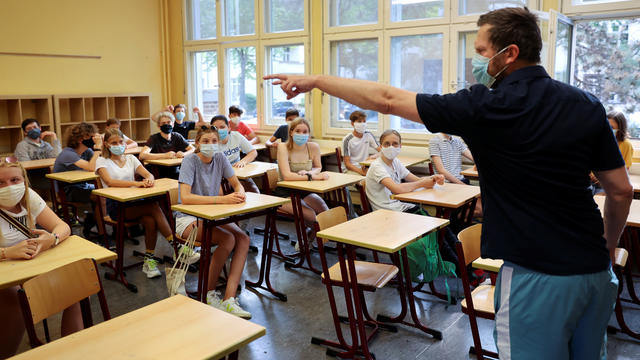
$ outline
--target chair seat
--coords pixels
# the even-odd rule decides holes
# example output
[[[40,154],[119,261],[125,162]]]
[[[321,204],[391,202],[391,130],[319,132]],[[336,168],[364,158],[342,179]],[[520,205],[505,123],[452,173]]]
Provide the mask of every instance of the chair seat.
[[[117,225],[117,221],[114,221],[109,215],[103,217],[104,222],[110,225],[116,226]],[[125,222],[125,227],[131,227],[136,225],[139,223],[133,222]]]
[[[356,273],[358,281],[358,285],[373,288],[381,288],[387,284],[398,272],[398,268],[394,265],[360,261],[355,261]],[[329,274],[332,281],[338,282],[342,282],[340,263],[337,263],[329,268]],[[323,272],[322,277],[324,282],[325,277]]]
[[[494,304],[494,299],[495,285],[481,285],[474,289],[471,294],[473,302],[473,306],[476,312],[480,312],[492,316],[491,319],[495,315]],[[461,300],[461,305],[463,313],[466,313],[467,307],[466,299]]]

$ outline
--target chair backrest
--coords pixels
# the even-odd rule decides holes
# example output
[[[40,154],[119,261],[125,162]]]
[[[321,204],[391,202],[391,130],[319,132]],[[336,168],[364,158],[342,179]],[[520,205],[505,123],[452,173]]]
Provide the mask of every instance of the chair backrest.
[[[615,265],[624,268],[626,264],[628,256],[628,252],[626,249],[622,248],[616,248],[615,251]]]
[[[172,188],[169,190],[170,200],[171,205],[175,205],[178,204],[179,187],[175,188]]]
[[[319,230],[323,230],[339,224],[343,223],[347,221],[347,216],[346,211],[343,206],[340,206],[327,210],[321,213],[316,216],[316,220],[319,226]]]
[[[361,206],[363,214],[367,214],[367,213],[371,212],[371,205],[368,198],[366,194],[366,180],[363,180],[356,184],[356,188],[357,188],[360,194]]]
[[[343,167],[342,168],[343,160],[341,152],[341,148],[338,146],[335,151],[336,159],[338,170],[339,173],[342,173]]]
[[[464,253],[465,266],[469,264],[481,256],[481,236],[482,224],[477,224],[467,228],[463,230],[458,234],[458,238],[462,245],[463,255]]]
[[[267,178],[270,192],[274,190],[277,186],[279,179],[278,169],[271,169],[266,172],[266,174]]]
[[[269,162],[273,162],[277,161],[277,146],[267,147],[267,152],[269,160]]]
[[[187,136],[188,134],[187,139],[194,140],[196,137],[198,130],[189,130]]]

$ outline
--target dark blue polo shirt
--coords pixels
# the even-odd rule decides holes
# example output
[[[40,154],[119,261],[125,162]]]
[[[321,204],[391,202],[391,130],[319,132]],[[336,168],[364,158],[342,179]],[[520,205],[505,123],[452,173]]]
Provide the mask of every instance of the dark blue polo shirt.
[[[514,71],[492,90],[482,85],[476,85],[453,94],[439,95],[418,94],[416,100],[419,114],[429,131],[459,135],[464,139],[473,154],[479,172],[484,214],[482,237],[482,256],[507,260],[530,269],[548,274],[563,275],[591,273],[606,270],[610,262],[604,234],[603,221],[591,194],[589,172],[611,170],[625,165],[601,104],[593,95],[550,78],[542,66],[531,66]]]

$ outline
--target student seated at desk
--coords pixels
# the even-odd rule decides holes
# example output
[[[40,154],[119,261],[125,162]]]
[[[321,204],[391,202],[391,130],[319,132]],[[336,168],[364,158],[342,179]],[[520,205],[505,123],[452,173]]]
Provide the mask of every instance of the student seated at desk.
[[[252,129],[245,124],[241,121],[241,117],[244,111],[237,106],[233,105],[229,107],[229,115],[230,125],[231,131],[237,131],[241,134],[252,144],[259,144],[260,140]]]
[[[67,147],[64,148],[56,159],[53,168],[53,172],[61,172],[77,170],[83,170],[93,172],[95,171],[95,164],[100,152],[94,152],[93,149],[96,143],[102,141],[101,137],[97,132],[96,127],[92,124],[83,122],[70,128],[67,138]],[[58,186],[63,186],[65,194],[66,201],[81,204],[87,204],[85,210],[91,211],[94,207],[95,203],[91,195],[95,187],[93,183],[83,182],[68,184],[58,182]],[[88,213],[84,221],[83,234],[86,238],[90,238],[90,230],[96,224],[93,213]]]
[[[70,227],[65,223],[48,207],[43,199],[34,191],[29,188],[26,172],[19,163],[10,163],[0,160],[0,210],[7,216],[22,224],[37,237],[31,239],[25,234],[2,217],[0,217],[0,261],[21,259],[27,261],[34,258],[40,253],[56,246],[70,235]],[[25,327],[17,294],[19,286],[14,286],[0,290],[0,339],[0,358],[4,358],[14,355],[18,348],[24,335]],[[62,336],[81,330],[83,326],[80,308],[78,303],[64,310],[62,318]]]
[[[360,162],[369,159],[376,159],[379,155],[380,145],[372,133],[366,130],[366,113],[357,110],[352,112],[349,117],[352,125],[354,129],[352,133],[346,135],[343,139],[343,144],[342,153],[344,165],[343,169],[348,173],[366,176],[367,168],[360,166]],[[374,155],[368,155],[371,151],[375,153]]]
[[[446,182],[461,184],[469,184],[469,180],[464,177],[461,173],[462,169],[462,156],[473,162],[473,156],[464,142],[459,138],[443,133],[433,135],[429,142],[429,149],[435,172],[444,176]]]
[[[616,111],[612,111],[607,114],[607,117],[619,147],[620,152],[624,160],[627,171],[629,170],[633,163],[633,145],[629,139],[627,120],[624,114]],[[592,191],[594,195],[604,195],[604,191],[599,182],[593,173],[590,173],[590,177],[592,182]]]
[[[188,139],[188,135],[189,131],[199,128],[203,125],[207,125],[198,107],[193,107],[193,112],[198,116],[198,122],[185,120],[186,114],[186,106],[183,104],[178,104],[174,106],[172,105],[167,105],[163,110],[153,115],[152,118],[157,120],[157,118],[161,112],[170,112],[174,114],[175,120],[173,129],[173,133],[179,133],[183,138]]]
[[[124,155],[125,149],[124,140],[120,131],[116,129],[109,129],[105,132],[102,152],[102,156],[96,162],[96,172],[100,177],[103,187],[152,187],[154,183],[154,177],[140,162],[136,157],[130,154]],[[142,270],[150,279],[162,275],[157,267],[157,262],[154,258],[158,230],[173,246],[173,238],[172,231],[163,212],[157,203],[141,202],[137,205],[129,205],[125,210],[125,220],[139,220],[145,231],[145,244],[146,248]],[[118,220],[118,201],[106,199],[106,206],[107,214],[114,220]],[[199,254],[180,244],[180,251],[188,251],[188,264],[195,263],[199,258]],[[136,174],[144,179],[141,181],[135,181]]]
[[[432,188],[436,183],[442,185],[445,179],[443,175],[436,175],[420,178],[413,174],[396,158],[399,154],[401,150],[401,135],[395,130],[385,130],[380,137],[381,148],[381,156],[373,161],[370,166],[366,176],[366,193],[373,210],[383,209],[413,213],[419,213],[420,207],[414,204],[405,203],[398,200],[391,199],[391,195],[411,192],[421,188]]]
[[[186,157],[183,162],[179,180],[180,186],[180,200],[182,204],[237,204],[245,201],[245,192],[226,157],[217,150],[219,142],[218,131],[212,126],[200,128],[196,136],[196,152]],[[231,223],[214,227],[211,236],[211,243],[218,245],[213,254],[209,268],[209,273],[207,293],[207,303],[214,307],[246,319],[251,318],[251,314],[241,308],[236,297],[236,291],[241,278],[249,249],[250,239],[236,224]],[[186,239],[198,222],[198,241],[202,239],[203,224],[194,217],[183,213],[178,213],[176,220],[176,233]],[[222,269],[227,259],[233,251],[231,267],[227,281],[224,297],[220,300],[220,294],[215,290]],[[226,195],[219,194],[223,176],[234,189],[233,193]]]
[[[115,118],[109,118],[106,122],[106,129],[115,129],[120,130],[121,123],[119,119]],[[127,135],[122,134],[123,139],[125,143],[126,149],[137,148],[139,144],[135,141],[126,136]]]
[[[255,160],[257,156],[257,152],[248,140],[238,132],[229,130],[229,120],[223,115],[217,115],[212,118],[211,125],[216,128],[219,137],[218,148],[227,158],[232,167],[241,168]],[[249,192],[259,193],[258,187],[252,179],[249,179],[240,181],[245,190]],[[241,152],[247,154],[241,159]]]
[[[173,113],[164,111],[159,113],[156,117],[157,124],[161,131],[149,137],[145,146],[139,155],[140,160],[162,159],[183,158],[187,155],[193,152],[194,148],[187,142],[183,136],[178,133],[173,133],[173,127],[175,119]],[[178,179],[179,167],[160,167],[159,172],[161,177],[166,177]]]
[[[14,154],[18,161],[40,160],[41,159],[55,158],[61,152],[61,146],[56,134],[51,131],[42,131],[39,123],[36,119],[30,118],[24,120],[21,125],[24,137],[16,146]],[[30,171],[32,188],[38,191],[44,196],[48,194],[47,192],[50,188],[50,183],[45,176],[50,170],[46,169],[35,169]],[[51,138],[52,144],[44,140],[47,137]]]
[[[294,108],[291,108],[286,111],[285,116],[285,124],[279,126],[274,133],[271,138],[266,141],[265,145],[268,147],[273,147],[277,148],[279,139],[281,143],[287,142],[288,138],[288,129],[291,122],[300,116],[298,110]]]
[[[298,118],[289,125],[289,134],[287,142],[278,145],[278,166],[281,179],[287,181],[298,181],[327,180],[330,176],[326,173],[321,172],[321,163],[320,148],[318,144],[313,142],[309,142],[310,132],[310,125],[304,118]],[[304,220],[307,226],[313,228],[313,224],[316,220],[316,215],[329,209],[324,201],[318,194],[312,193],[305,193],[301,195],[301,201]],[[282,187],[277,187],[274,193],[275,196],[284,197],[290,197],[290,190]],[[293,214],[293,204],[289,203],[281,206],[281,210],[289,214]],[[299,244],[295,246],[298,248]]]

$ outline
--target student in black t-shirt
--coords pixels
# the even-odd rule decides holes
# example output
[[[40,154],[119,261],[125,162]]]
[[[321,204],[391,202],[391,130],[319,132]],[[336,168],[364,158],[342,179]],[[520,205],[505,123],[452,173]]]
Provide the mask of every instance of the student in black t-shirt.
[[[288,138],[288,128],[290,123],[294,120],[299,117],[299,112],[296,108],[291,108],[286,111],[285,116],[285,124],[279,126],[274,133],[271,138],[266,141],[265,145],[268,147],[272,147],[276,148],[278,144],[277,140],[283,143],[287,142]]]
[[[194,147],[187,142],[183,136],[178,133],[173,133],[174,115],[169,112],[160,112],[156,118],[157,124],[161,131],[150,136],[145,146],[142,150],[139,156],[140,160],[164,159],[183,158],[194,151]],[[178,167],[171,168],[169,167],[160,167],[160,177],[169,177],[177,179],[178,173]]]
[[[167,105],[164,109],[156,113],[152,117],[155,121],[161,112],[172,112],[174,116],[175,121],[173,127],[173,133],[179,133],[183,138],[188,139],[188,135],[189,131],[198,129],[204,125],[208,125],[204,120],[203,116],[200,111],[198,107],[194,107],[193,112],[198,116],[198,122],[186,120],[186,106],[183,104],[178,104],[174,106],[172,105]]]

